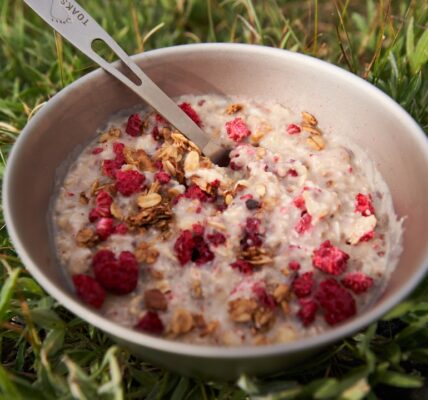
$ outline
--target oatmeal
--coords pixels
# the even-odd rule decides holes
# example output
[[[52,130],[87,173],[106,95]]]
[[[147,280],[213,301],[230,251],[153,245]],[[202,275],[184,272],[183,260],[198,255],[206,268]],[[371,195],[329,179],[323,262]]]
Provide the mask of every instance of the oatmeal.
[[[324,133],[315,116],[307,112],[294,112],[274,101],[206,95],[181,97],[178,101],[182,109],[208,133],[231,148],[229,167],[215,166],[190,142],[155,112],[142,112],[112,119],[70,167],[55,200],[53,215],[56,251],[73,282],[77,296],[111,320],[147,333],[186,342],[224,345],[263,344],[283,342],[317,334],[354,316],[369,306],[382,291],[400,256],[402,228],[394,212],[389,191],[374,165],[359,148],[338,134]]]

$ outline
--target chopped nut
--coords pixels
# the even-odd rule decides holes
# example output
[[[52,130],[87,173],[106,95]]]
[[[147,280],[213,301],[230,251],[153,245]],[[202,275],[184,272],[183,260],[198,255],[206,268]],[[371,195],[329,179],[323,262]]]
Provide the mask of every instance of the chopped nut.
[[[165,311],[167,308],[167,301],[165,295],[158,289],[149,289],[144,292],[144,301],[146,308],[150,309],[155,310]]]
[[[278,284],[273,293],[273,297],[274,297],[277,303],[281,303],[283,300],[287,299],[290,293],[289,286],[285,284]]]
[[[317,126],[318,122],[316,118],[311,114],[307,112],[303,111],[301,114],[303,121],[307,123],[311,126]]]
[[[94,230],[88,227],[80,229],[76,236],[76,242],[78,246],[83,247],[87,247],[89,248],[94,247],[99,240],[98,236]]]
[[[163,202],[157,205],[158,206],[143,209],[139,213],[129,217],[128,222],[131,226],[140,227],[154,226],[158,229],[163,231],[169,229],[169,224],[171,219],[173,215],[170,205],[167,203]]]
[[[193,297],[198,298],[202,298],[203,296],[201,284],[201,281],[199,280],[193,280],[192,283],[192,293]]]
[[[192,315],[194,326],[197,328],[202,329],[206,328],[206,323],[203,315],[201,314],[197,314],[193,313]]]
[[[228,105],[227,109],[226,110],[226,114],[231,115],[232,115],[242,110],[243,109],[243,105],[241,104],[235,103],[237,104],[232,104]]]
[[[106,132],[100,135],[99,142],[102,143],[119,138],[121,135],[121,130],[118,128],[112,127]]]
[[[186,173],[188,172],[192,172],[198,169],[199,165],[199,162],[200,158],[198,152],[194,151],[190,151],[187,155],[184,162],[184,169]]]
[[[253,133],[252,133],[250,137],[250,140],[252,144],[257,144],[262,140],[265,135],[265,132],[261,131],[257,131]]]
[[[270,249],[263,248],[254,246],[252,246],[245,250],[240,253],[240,257],[244,259],[250,263],[254,266],[259,266],[268,265],[273,263],[272,253]]]
[[[307,142],[308,144],[312,149],[320,151],[321,150],[325,148],[325,144],[324,141],[321,136],[311,136],[307,138]]]
[[[258,308],[254,315],[254,324],[256,329],[265,331],[269,329],[271,327],[275,321],[275,316],[273,311],[262,307]]]
[[[207,220],[207,224],[216,229],[222,231],[226,231],[227,229],[225,225],[216,221],[213,221],[209,219]]]
[[[233,201],[233,196],[231,194],[227,194],[225,197],[225,203],[226,205],[230,205]]]
[[[215,332],[220,325],[219,321],[218,320],[214,320],[209,322],[200,334],[200,337],[204,337],[211,334]]]
[[[285,300],[280,303],[280,305],[282,310],[285,315],[289,315],[291,311],[290,306],[288,301]]]
[[[189,332],[193,327],[193,318],[191,313],[185,309],[181,308],[177,308],[174,312],[171,321],[171,332],[176,335],[183,334]]]
[[[161,203],[162,199],[161,195],[157,193],[147,193],[149,194],[139,196],[137,200],[137,203],[139,207],[144,209],[146,208],[150,208],[156,206]]]
[[[266,149],[263,147],[258,147],[256,151],[256,152],[258,159],[261,159],[265,157],[266,153]]]
[[[119,206],[116,202],[112,202],[112,203],[110,207],[110,211],[113,216],[114,217],[120,220],[124,220],[124,215],[123,215],[121,210]]]
[[[137,247],[135,252],[135,256],[138,262],[143,263],[149,264],[153,264],[156,262],[159,255],[159,251],[154,247],[150,245],[146,242],[142,241]]]
[[[156,280],[160,280],[164,278],[164,274],[162,272],[157,270],[153,268],[149,268],[148,271],[151,277],[152,277]]]
[[[79,196],[79,202],[80,204],[85,205],[89,203],[89,199],[86,194],[85,192],[81,192]]]
[[[125,159],[127,163],[133,165],[137,166],[140,170],[145,171],[149,171],[153,172],[157,170],[150,156],[142,149],[134,150],[130,150],[129,148],[125,148],[124,153]]]
[[[265,335],[259,334],[258,334],[254,337],[253,342],[253,344],[256,345],[265,345],[269,343],[268,339]]]
[[[254,299],[242,298],[238,298],[228,303],[229,310],[228,308],[229,315],[232,320],[236,322],[248,322],[252,320],[252,317],[258,307],[257,303]]]

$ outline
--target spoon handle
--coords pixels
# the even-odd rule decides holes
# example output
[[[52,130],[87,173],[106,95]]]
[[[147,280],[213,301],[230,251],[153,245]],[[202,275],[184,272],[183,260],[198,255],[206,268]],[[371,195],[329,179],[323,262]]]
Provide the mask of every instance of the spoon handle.
[[[26,4],[34,10],[42,19],[82,52],[137,94],[200,148],[204,149],[210,140],[209,136],[184,113],[137,65],[103,28],[74,0],[24,0]],[[93,41],[99,39],[104,41],[134,75],[139,84],[134,83],[118,69],[114,64],[110,64],[95,52],[92,47]]]

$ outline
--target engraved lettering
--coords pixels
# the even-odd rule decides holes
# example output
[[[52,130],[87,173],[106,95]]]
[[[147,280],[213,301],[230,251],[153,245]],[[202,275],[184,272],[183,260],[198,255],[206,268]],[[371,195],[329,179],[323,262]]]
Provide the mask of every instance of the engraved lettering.
[[[77,18],[80,22],[81,21],[84,19],[84,15],[81,13],[80,13]]]

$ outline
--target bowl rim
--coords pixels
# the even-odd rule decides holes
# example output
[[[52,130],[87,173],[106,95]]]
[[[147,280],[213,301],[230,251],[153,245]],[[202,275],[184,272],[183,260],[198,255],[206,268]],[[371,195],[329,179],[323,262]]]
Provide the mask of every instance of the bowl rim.
[[[232,347],[211,345],[190,344],[152,336],[112,322],[74,297],[65,292],[53,283],[32,260],[28,254],[15,229],[11,214],[12,205],[10,195],[13,184],[12,175],[15,166],[19,161],[19,153],[42,114],[49,113],[56,102],[93,79],[99,79],[105,72],[98,68],[75,81],[53,96],[28,122],[14,144],[8,159],[3,182],[3,205],[5,220],[9,235],[18,255],[33,277],[49,294],[77,316],[108,334],[132,344],[146,347],[163,352],[186,356],[221,359],[245,359],[298,353],[322,347],[349,336],[362,329],[378,319],[407,296],[423,278],[428,270],[428,253],[419,266],[417,271],[404,286],[400,287],[390,299],[343,324],[316,335],[288,342],[261,346],[236,346]],[[132,56],[135,61],[151,58],[173,55],[179,53],[214,52],[239,52],[257,56],[273,56],[305,64],[337,76],[365,92],[379,101],[408,126],[408,132],[420,146],[428,163],[428,139],[420,127],[404,109],[382,91],[361,78],[341,68],[327,62],[302,54],[286,50],[257,45],[230,43],[203,43],[174,46],[149,51]]]

